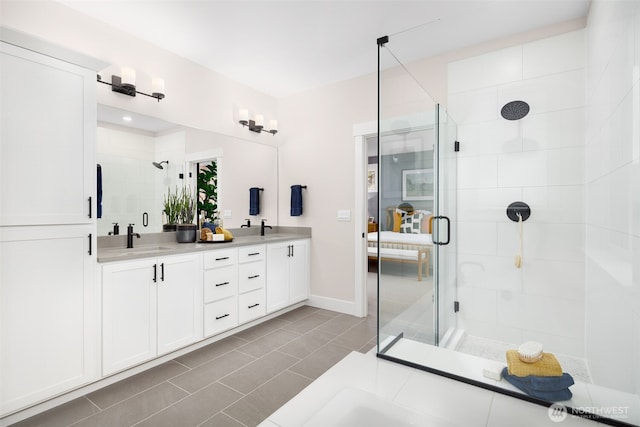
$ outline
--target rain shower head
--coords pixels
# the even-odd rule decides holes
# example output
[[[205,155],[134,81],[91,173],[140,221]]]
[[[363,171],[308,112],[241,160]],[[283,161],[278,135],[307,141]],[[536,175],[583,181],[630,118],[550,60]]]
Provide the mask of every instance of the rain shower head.
[[[158,163],[159,162],[152,162],[153,165],[157,168],[162,170],[163,169],[164,169],[162,165],[164,163],[168,164],[169,163],[168,160],[166,161],[162,161]]]
[[[530,109],[529,105],[523,101],[516,100],[508,103],[503,106],[501,110],[502,117],[508,120],[519,120],[525,117],[529,113]]]

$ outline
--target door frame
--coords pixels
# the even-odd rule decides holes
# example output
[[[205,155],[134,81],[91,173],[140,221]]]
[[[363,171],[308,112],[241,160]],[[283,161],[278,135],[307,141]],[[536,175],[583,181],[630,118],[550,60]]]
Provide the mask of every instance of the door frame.
[[[368,232],[367,191],[366,178],[368,159],[366,138],[377,133],[377,121],[353,125],[353,131],[355,156],[355,163],[354,167],[355,199],[354,243],[354,287],[355,315],[365,318],[368,314],[367,271],[368,264],[365,260],[367,243],[366,236]]]

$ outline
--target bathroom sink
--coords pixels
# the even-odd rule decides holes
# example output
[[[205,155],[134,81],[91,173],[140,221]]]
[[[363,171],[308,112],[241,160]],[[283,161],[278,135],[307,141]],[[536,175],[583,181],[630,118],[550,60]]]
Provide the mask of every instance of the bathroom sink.
[[[160,246],[142,246],[138,247],[123,249],[116,252],[115,250],[109,250],[108,254],[112,256],[122,256],[133,255],[148,254],[160,252],[173,249],[172,247]]]

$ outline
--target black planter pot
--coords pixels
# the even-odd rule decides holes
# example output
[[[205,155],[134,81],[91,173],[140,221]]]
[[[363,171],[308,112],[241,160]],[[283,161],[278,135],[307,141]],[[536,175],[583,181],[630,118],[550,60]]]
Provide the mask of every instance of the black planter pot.
[[[196,241],[196,237],[198,226],[194,224],[178,224],[176,232],[177,243],[192,243]]]
[[[176,230],[176,224],[163,224],[163,232],[175,232]]]

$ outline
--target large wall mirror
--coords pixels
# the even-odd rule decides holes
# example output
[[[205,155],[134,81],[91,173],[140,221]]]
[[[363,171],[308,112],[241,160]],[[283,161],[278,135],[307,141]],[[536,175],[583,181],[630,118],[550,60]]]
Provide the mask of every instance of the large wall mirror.
[[[215,159],[218,165],[218,205],[225,227],[238,227],[249,219],[268,218],[270,224],[277,225],[277,148],[266,143],[262,144],[212,132],[181,126],[158,119],[98,104],[96,160],[100,166],[102,186],[102,203],[101,216],[98,220],[98,235],[105,236],[114,231],[114,223],[118,224],[122,234],[128,224],[135,224],[135,232],[146,233],[161,232],[163,223],[163,201],[168,190],[174,191],[183,186],[192,186],[195,192],[195,178],[189,166],[194,162]],[[249,191],[251,187],[265,188],[261,193],[260,215],[249,217]]]

